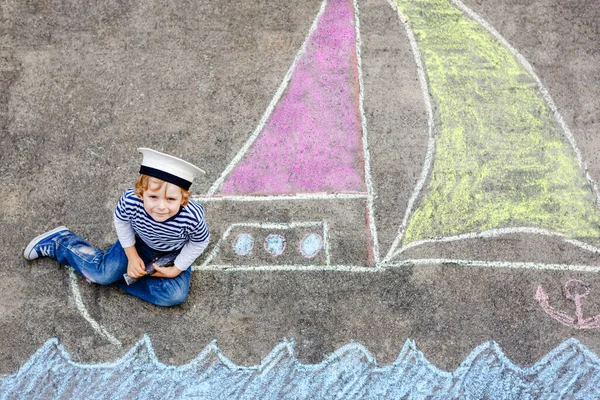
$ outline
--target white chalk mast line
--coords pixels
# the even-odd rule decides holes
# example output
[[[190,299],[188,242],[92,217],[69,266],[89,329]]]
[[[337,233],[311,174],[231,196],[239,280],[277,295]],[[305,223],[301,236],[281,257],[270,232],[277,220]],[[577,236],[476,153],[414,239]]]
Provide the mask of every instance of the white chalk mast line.
[[[362,126],[362,137],[363,151],[365,179],[367,187],[368,197],[367,201],[368,215],[368,221],[371,238],[373,245],[373,255],[376,267],[380,262],[379,245],[374,214],[374,201],[375,193],[372,180],[370,154],[368,147],[368,138],[367,119],[364,110],[364,87],[362,65],[362,42],[360,32],[360,15],[357,0],[353,0],[355,15],[356,47],[359,87],[359,108],[361,116]]]
[[[428,117],[428,140],[427,151],[420,176],[416,186],[409,200],[404,217],[398,231],[398,234],[383,261],[383,263],[389,262],[394,255],[394,251],[400,244],[410,216],[417,200],[422,190],[429,175],[433,161],[435,149],[435,126],[427,81],[424,68],[413,32],[404,16],[401,12],[399,8],[392,3],[393,0],[388,0],[389,4],[397,13],[401,22],[404,27],[409,40],[413,56],[417,69],[419,82]]]
[[[388,0],[388,4],[397,11],[399,18],[406,30],[418,71],[419,80],[423,92],[428,114],[429,132],[428,148],[421,176],[409,201],[406,213],[401,225],[397,236],[383,261],[384,264],[390,262],[392,258],[411,248],[427,243],[436,243],[478,238],[486,238],[497,237],[508,234],[519,233],[525,233],[559,237],[566,242],[593,253],[600,253],[600,248],[583,242],[568,238],[564,235],[558,232],[532,227],[503,228],[488,230],[484,232],[474,232],[448,237],[422,240],[411,243],[396,250],[400,244],[409,218],[413,210],[414,204],[421,192],[428,176],[433,162],[435,147],[435,128],[428,86],[418,47],[413,32],[400,8],[393,4],[393,0]],[[450,0],[469,17],[483,27],[506,47],[533,78],[542,94],[544,100],[552,111],[564,134],[576,155],[578,163],[584,171],[587,180],[596,196],[596,207],[600,209],[600,196],[597,185],[587,170],[580,151],[577,146],[573,135],[564,121],[549,93],[527,60],[503,37],[490,25],[482,18],[458,0]],[[474,262],[478,260],[469,260]]]

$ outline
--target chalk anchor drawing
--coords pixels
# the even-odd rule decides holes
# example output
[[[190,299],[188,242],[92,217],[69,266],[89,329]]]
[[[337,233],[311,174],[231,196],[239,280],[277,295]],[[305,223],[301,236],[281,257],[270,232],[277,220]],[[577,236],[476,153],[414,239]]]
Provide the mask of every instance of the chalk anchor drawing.
[[[600,328],[600,314],[592,317],[585,317],[583,313],[582,299],[590,293],[590,287],[583,282],[578,280],[568,280],[563,287],[564,296],[575,303],[575,316],[570,315],[562,311],[556,309],[550,305],[548,296],[541,285],[538,286],[535,297],[540,304],[543,310],[553,318],[562,324],[577,329],[596,329]]]

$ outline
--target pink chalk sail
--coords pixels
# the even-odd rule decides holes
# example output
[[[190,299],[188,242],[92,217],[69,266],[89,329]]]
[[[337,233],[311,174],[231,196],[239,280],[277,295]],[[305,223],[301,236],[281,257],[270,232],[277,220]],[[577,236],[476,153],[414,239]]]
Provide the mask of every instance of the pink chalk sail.
[[[351,0],[332,0],[326,6],[314,30],[306,42],[305,52],[299,58],[286,89],[263,128],[245,155],[226,178],[220,192],[226,195],[255,195],[328,192],[365,192],[361,118],[359,108],[359,87],[354,8]]]

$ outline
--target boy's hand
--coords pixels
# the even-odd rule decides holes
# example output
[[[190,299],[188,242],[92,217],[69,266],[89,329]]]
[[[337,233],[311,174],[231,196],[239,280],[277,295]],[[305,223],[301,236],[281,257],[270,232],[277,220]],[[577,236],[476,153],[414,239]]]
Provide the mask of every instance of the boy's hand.
[[[140,258],[135,246],[131,246],[124,249],[128,260],[127,274],[132,278],[136,279],[144,275],[145,275],[145,265],[142,259]]]
[[[128,259],[127,274],[132,278],[137,279],[146,274],[145,265],[143,261],[140,257],[132,257]]]
[[[169,267],[160,267],[155,264],[153,264],[153,266],[156,272],[152,275],[152,277],[173,278],[177,277],[182,271],[178,269],[179,268],[173,266]]]

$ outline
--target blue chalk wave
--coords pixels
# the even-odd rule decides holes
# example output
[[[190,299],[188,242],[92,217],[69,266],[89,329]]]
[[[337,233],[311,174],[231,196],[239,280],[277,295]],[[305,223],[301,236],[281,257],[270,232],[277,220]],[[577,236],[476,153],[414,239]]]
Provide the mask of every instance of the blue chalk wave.
[[[571,398],[580,399],[600,398],[600,359],[577,340],[571,339],[564,342],[530,368],[522,368],[515,365],[507,358],[495,342],[486,342],[475,349],[453,373],[440,370],[428,361],[411,339],[407,341],[396,361],[389,366],[379,366],[370,352],[360,344],[350,343],[337,350],[321,363],[313,365],[302,364],[294,357],[293,342],[284,340],[257,366],[238,366],[225,357],[214,342],[207,346],[195,359],[184,365],[172,366],[163,364],[157,359],[148,336],[144,337],[121,358],[112,363],[94,364],[82,364],[74,362],[57,339],[48,340],[16,373],[0,378],[0,399],[27,399],[32,398],[55,399],[163,399],[167,398],[220,399],[482,399],[555,399]]]

